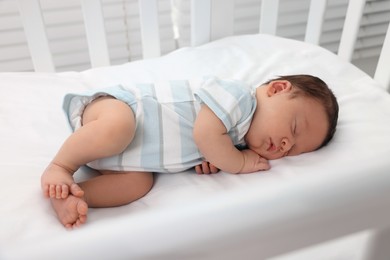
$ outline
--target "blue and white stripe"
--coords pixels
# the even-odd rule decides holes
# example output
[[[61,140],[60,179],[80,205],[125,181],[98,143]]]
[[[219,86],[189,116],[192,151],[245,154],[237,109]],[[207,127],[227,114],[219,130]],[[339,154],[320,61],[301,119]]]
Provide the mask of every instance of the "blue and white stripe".
[[[192,133],[195,120],[201,103],[207,104],[222,121],[235,144],[244,144],[244,136],[248,129],[256,105],[254,96],[252,91],[239,82],[233,81],[225,81],[212,78],[205,81],[199,80],[193,80],[163,81],[152,84],[136,84],[129,86],[120,86],[108,88],[83,95],[69,95],[66,99],[66,103],[77,104],[72,106],[64,106],[69,118],[70,123],[74,129],[81,125],[77,123],[85,106],[95,98],[102,95],[110,95],[127,103],[135,113],[137,127],[134,139],[122,154],[98,160],[87,164],[93,168],[127,171],[177,172],[190,168],[200,163],[203,159],[193,140]]]

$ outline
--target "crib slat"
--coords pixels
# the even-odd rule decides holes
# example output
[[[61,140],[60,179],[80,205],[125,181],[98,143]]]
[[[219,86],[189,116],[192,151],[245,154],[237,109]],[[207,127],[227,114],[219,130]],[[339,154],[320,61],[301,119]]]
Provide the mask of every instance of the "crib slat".
[[[209,42],[211,38],[211,0],[191,0],[191,46],[197,46]]]
[[[278,14],[279,4],[279,0],[262,0],[261,5],[260,23],[259,28],[259,33],[262,33],[274,35],[276,34],[277,26]]]
[[[158,17],[158,11],[157,0],[138,0],[140,15],[141,34],[143,57],[144,59],[149,58],[157,57],[161,55],[160,40],[159,34]]]
[[[25,33],[30,53],[34,68],[35,72],[55,72],[55,68],[50,50],[47,36],[41,11],[39,0],[19,0],[19,9],[22,20]]]
[[[327,0],[311,0],[309,14],[308,19],[305,36],[305,42],[313,43],[314,44],[319,45],[322,29],[324,18],[327,2]]]
[[[350,0],[349,2],[345,20],[341,37],[338,51],[338,55],[342,58],[347,61],[351,61],[359,29],[361,20],[366,0]]]
[[[91,63],[92,67],[109,66],[110,62],[106,37],[103,14],[102,8],[100,0],[82,0],[82,10],[83,14],[88,46],[90,58]]]
[[[212,4],[211,11],[211,40],[214,40],[233,35],[234,21],[234,0],[214,0],[210,3]]]
[[[390,91],[390,38],[390,23],[389,23],[387,31],[383,45],[379,59],[376,69],[374,77],[374,79],[380,83]]]

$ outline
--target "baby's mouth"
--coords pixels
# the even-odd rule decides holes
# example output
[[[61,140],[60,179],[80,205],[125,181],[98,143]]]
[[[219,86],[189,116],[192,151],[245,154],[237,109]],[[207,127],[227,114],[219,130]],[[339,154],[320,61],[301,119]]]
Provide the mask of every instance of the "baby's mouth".
[[[277,150],[276,149],[276,147],[270,138],[270,143],[268,148],[267,151],[269,152]]]

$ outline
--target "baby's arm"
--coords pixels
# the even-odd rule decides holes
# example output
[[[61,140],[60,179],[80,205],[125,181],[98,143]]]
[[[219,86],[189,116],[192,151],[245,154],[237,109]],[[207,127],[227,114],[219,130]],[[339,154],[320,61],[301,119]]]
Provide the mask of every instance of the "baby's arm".
[[[263,170],[268,170],[270,167],[268,161],[251,150],[245,150],[241,151],[236,148],[231,140],[223,123],[213,112],[208,106],[204,105],[203,104],[194,125],[194,140],[204,157],[217,168],[230,173],[248,173]]]

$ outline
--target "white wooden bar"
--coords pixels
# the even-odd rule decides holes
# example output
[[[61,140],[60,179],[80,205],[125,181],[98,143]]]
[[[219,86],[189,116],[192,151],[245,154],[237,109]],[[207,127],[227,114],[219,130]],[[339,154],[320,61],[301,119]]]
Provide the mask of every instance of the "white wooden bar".
[[[387,31],[379,59],[376,69],[374,77],[374,79],[383,85],[389,92],[390,90],[390,23],[389,23]]]
[[[274,35],[276,35],[277,26],[278,14],[279,4],[279,0],[262,0],[261,5],[260,21],[259,28],[259,33],[269,34]]]
[[[338,55],[342,58],[347,61],[351,61],[358,33],[360,27],[360,23],[366,0],[353,0],[349,1],[349,2],[345,20],[341,37],[338,51]]]
[[[34,68],[35,72],[55,72],[55,68],[50,50],[49,44],[41,11],[39,0],[19,0],[19,9],[22,20],[25,33],[30,53]]]
[[[143,55],[143,59],[157,57],[161,55],[160,40],[159,32],[158,15],[158,9],[157,0],[138,0],[140,16],[141,36]]]
[[[211,39],[211,0],[191,0],[191,46],[197,46],[209,42]]]
[[[101,4],[100,0],[82,0],[82,10],[83,14],[87,40],[90,58],[91,64],[92,67],[109,66],[110,62],[106,37],[104,22],[103,13]]]
[[[214,40],[233,35],[234,29],[234,0],[213,0],[211,3],[211,18],[212,16],[211,25],[211,40]]]
[[[327,0],[311,0],[309,13],[305,36],[305,37],[304,41],[307,42],[319,45],[320,41],[320,37],[321,35],[324,18],[327,2]]]

